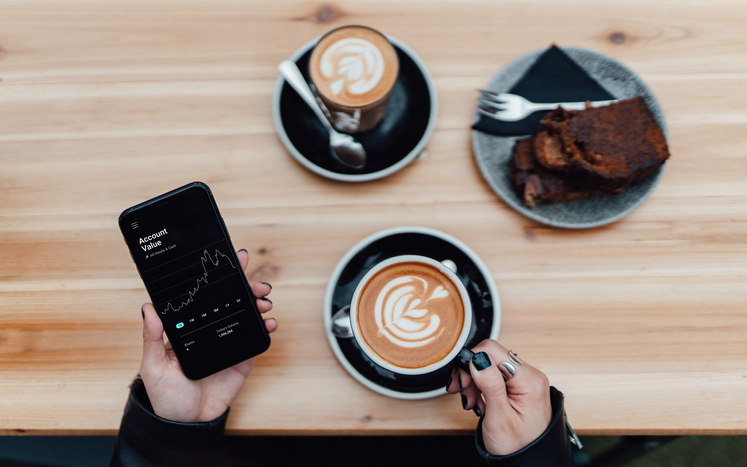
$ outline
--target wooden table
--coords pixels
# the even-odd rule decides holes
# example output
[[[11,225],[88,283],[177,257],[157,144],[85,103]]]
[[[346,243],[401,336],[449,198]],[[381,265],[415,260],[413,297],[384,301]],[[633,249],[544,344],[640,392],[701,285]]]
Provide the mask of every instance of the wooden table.
[[[473,430],[477,420],[453,395],[420,401],[401,401],[376,394],[351,378],[333,356],[321,322],[325,284],[341,256],[360,239],[385,228],[410,224],[437,229],[464,241],[486,262],[496,282],[504,309],[500,341],[548,374],[552,384],[565,391],[570,422],[582,434],[747,434],[747,157],[744,152],[747,133],[747,5],[742,1],[522,1],[386,1],[320,3],[307,1],[115,2],[0,1],[0,434],[112,434],[117,432],[130,381],[137,372],[141,353],[140,305],[148,299],[117,229],[117,216],[125,207],[198,178],[212,187],[237,247],[250,250],[249,277],[274,284],[272,298],[280,328],[233,406],[227,430],[235,434],[464,434]],[[576,232],[547,227],[518,215],[494,194],[482,177],[471,152],[470,127],[477,89],[513,57],[554,44],[587,47],[613,56],[635,70],[655,91],[668,121],[672,157],[654,194],[634,213],[606,227]],[[306,171],[282,146],[272,123],[271,102],[279,62],[309,40],[334,27],[354,23],[371,25],[407,43],[427,64],[435,80],[440,106],[437,126],[428,146],[428,155],[388,178],[357,185],[331,181]]]

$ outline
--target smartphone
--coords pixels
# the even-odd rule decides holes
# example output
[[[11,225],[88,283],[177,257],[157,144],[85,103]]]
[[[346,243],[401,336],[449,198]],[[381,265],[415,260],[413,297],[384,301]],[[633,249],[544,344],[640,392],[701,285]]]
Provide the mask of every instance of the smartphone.
[[[210,190],[204,183],[194,182],[125,210],[119,217],[119,226],[137,269],[154,306],[183,371],[188,378],[198,380],[260,354],[269,348],[270,338],[245,275],[240,265],[229,234]]]

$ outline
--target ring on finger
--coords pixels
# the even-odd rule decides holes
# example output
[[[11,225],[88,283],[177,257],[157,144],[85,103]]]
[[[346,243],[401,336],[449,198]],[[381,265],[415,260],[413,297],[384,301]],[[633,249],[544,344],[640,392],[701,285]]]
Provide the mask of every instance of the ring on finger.
[[[505,371],[506,372],[502,371],[501,373],[505,381],[507,381],[512,378],[515,374],[516,370],[515,369],[511,364],[507,362],[502,362],[504,363],[500,363],[500,365]]]
[[[508,353],[509,358],[513,364],[517,366],[521,366],[523,363],[521,359],[519,359],[518,355],[511,350],[509,350]]]

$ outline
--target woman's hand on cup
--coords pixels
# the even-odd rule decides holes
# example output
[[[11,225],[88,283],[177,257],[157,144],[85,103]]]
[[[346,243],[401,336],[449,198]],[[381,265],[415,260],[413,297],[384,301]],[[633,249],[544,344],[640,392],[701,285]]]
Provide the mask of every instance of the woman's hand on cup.
[[[167,420],[182,422],[202,422],[216,419],[224,413],[238,394],[254,365],[254,358],[245,361],[212,375],[197,381],[188,379],[183,373],[170,343],[163,341],[163,326],[152,303],[146,303],[143,307],[143,357],[140,369],[140,373],[155,414]],[[250,286],[257,300],[257,307],[262,314],[272,310],[272,302],[266,297],[272,289],[269,284],[251,281]],[[245,272],[248,262],[248,254],[246,250],[240,250],[237,254],[241,267]],[[268,332],[273,333],[279,326],[274,318],[265,318],[265,325]]]
[[[451,394],[461,392],[463,409],[474,410],[478,414],[484,414],[482,429],[484,445],[492,455],[509,455],[525,447],[541,436],[550,424],[552,413],[548,378],[539,370],[513,356],[509,358],[509,351],[494,340],[485,340],[472,349],[475,356],[470,363],[470,374],[456,368],[446,389]],[[514,375],[500,364],[507,363],[514,371]]]

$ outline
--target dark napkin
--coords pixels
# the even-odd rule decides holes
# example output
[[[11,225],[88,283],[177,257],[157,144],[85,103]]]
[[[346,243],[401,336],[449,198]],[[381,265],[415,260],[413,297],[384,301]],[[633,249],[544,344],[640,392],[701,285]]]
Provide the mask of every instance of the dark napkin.
[[[607,100],[616,99],[593,79],[574,61],[559,48],[553,45],[540,56],[537,60],[508,92],[520,95],[535,103]],[[549,111],[539,111],[531,114],[524,119],[516,122],[505,122],[481,115],[471,128],[476,130],[501,136],[510,136],[536,134],[539,130],[539,122]]]

